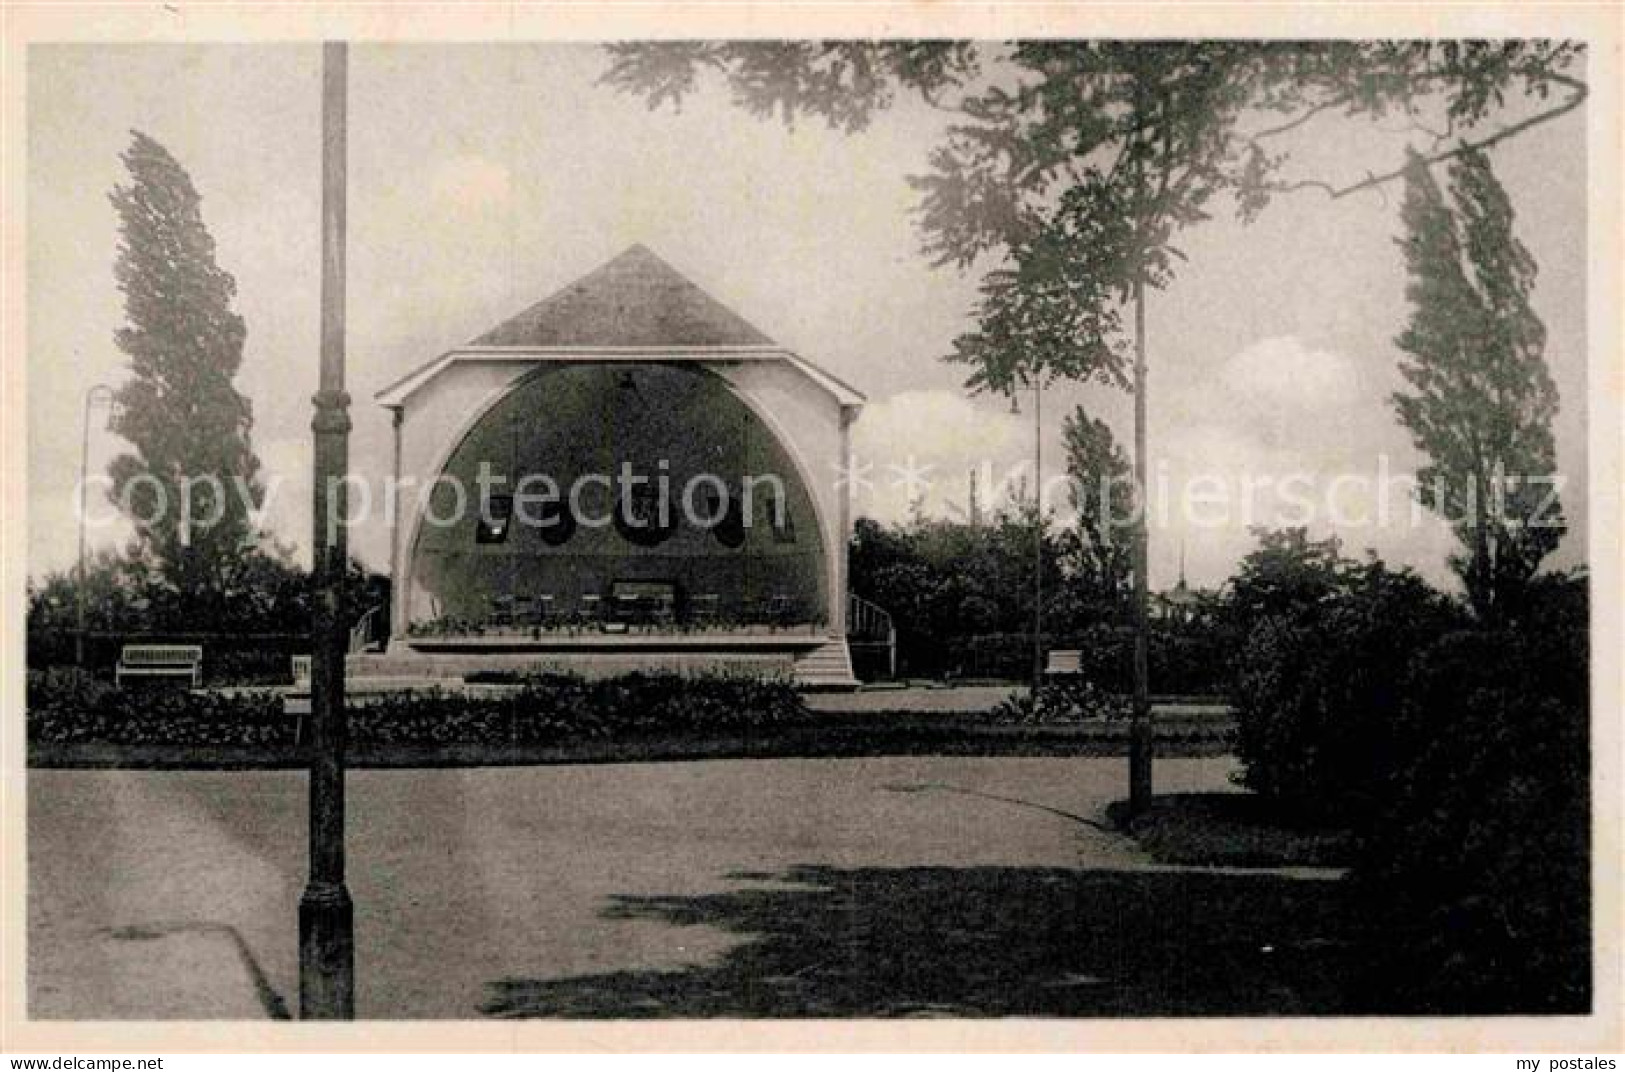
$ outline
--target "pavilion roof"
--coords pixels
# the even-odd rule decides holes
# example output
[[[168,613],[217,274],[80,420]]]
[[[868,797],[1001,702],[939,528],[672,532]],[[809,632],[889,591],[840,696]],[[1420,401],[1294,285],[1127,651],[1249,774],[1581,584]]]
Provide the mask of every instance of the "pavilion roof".
[[[773,340],[697,286],[642,244],[636,244],[595,270],[472,340],[473,346],[606,347],[682,346],[689,347],[773,345]]]
[[[769,360],[785,362],[821,386],[845,406],[860,406],[865,397],[854,387],[804,357],[787,350],[701,289],[642,244],[635,244],[605,264],[460,347],[433,358],[375,394],[376,400],[387,406],[398,406],[421,386],[458,362],[471,360],[558,361],[658,360],[663,361]]]

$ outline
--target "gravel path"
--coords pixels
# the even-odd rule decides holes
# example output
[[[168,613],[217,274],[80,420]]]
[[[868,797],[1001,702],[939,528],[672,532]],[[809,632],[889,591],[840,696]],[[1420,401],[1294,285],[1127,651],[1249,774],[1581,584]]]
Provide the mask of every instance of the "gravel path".
[[[358,1011],[362,1017],[809,1015],[1111,1011],[1161,1000],[1143,951],[1190,944],[1187,929],[1201,922],[1154,902],[1193,889],[1124,891],[1122,882],[1163,881],[1133,845],[1097,824],[1124,787],[1123,760],[928,757],[353,772],[350,778],[349,881],[357,905]],[[243,1016],[255,999],[265,1015],[296,1006],[295,906],[304,878],[305,789],[300,773],[30,771],[30,1013],[43,1018]],[[1168,759],[1159,763],[1159,792],[1223,790],[1232,760]],[[1139,949],[1111,946],[1100,907],[1163,917],[1171,933]],[[1296,881],[1311,893],[1328,883]]]

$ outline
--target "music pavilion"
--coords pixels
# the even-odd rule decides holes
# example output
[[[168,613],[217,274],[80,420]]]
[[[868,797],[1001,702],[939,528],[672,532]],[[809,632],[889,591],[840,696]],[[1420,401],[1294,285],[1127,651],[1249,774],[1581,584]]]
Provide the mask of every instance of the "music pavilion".
[[[395,580],[387,651],[351,658],[357,676],[447,676],[480,669],[557,668],[597,674],[641,668],[730,668],[790,673],[804,685],[851,687],[846,552],[851,521],[849,485],[836,477],[849,466],[850,427],[865,399],[855,389],[770,339],[639,245],[476,339],[422,366],[376,395],[394,419],[394,471],[401,493],[392,522],[392,575]]]

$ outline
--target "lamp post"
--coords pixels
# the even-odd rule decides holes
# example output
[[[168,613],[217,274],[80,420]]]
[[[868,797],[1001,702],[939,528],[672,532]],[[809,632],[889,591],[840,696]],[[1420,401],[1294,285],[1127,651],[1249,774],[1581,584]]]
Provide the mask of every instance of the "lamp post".
[[[1043,625],[1042,587],[1044,522],[1043,499],[1041,406],[1042,398],[1042,383],[1038,382],[1024,388],[1011,388],[1011,414],[1021,413],[1015,390],[1030,390],[1033,395],[1035,484],[1034,553],[1033,592],[1034,597],[1033,624],[1032,694],[1035,703],[1042,683],[1044,666],[1042,629]]]
[[[78,490],[78,539],[76,604],[75,665],[83,669],[85,661],[86,620],[86,492],[92,409],[99,404],[107,404],[109,425],[113,418],[115,393],[111,387],[98,382],[85,392],[83,409],[81,463]]]
[[[1155,740],[1149,690],[1149,624],[1147,448],[1145,292],[1143,276],[1136,279],[1133,291],[1135,335],[1133,382],[1135,436],[1134,481],[1137,500],[1136,504],[1132,562],[1134,593],[1133,696],[1130,729],[1130,815],[1142,815],[1150,805],[1152,797]]]
[[[349,398],[344,390],[345,334],[346,116],[347,51],[344,42],[323,45],[323,103],[321,336],[319,389],[313,399],[314,483],[313,589],[311,708],[312,738],[309,778],[309,877],[299,905],[300,1013],[304,1019],[351,1019],[354,1015],[353,905],[345,883],[345,753],[347,726],[344,692],[346,636],[343,582],[347,559],[345,490],[348,458]]]

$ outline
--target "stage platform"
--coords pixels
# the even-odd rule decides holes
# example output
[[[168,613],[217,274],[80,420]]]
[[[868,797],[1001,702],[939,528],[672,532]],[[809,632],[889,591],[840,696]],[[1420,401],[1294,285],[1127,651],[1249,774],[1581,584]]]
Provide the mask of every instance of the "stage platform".
[[[832,690],[857,688],[846,640],[829,634],[793,631],[609,632],[585,631],[533,634],[518,632],[465,636],[408,637],[392,639],[384,652],[352,654],[347,661],[347,686],[361,690],[410,684],[443,685],[480,673],[569,672],[594,677],[653,670],[783,675],[805,689]]]

